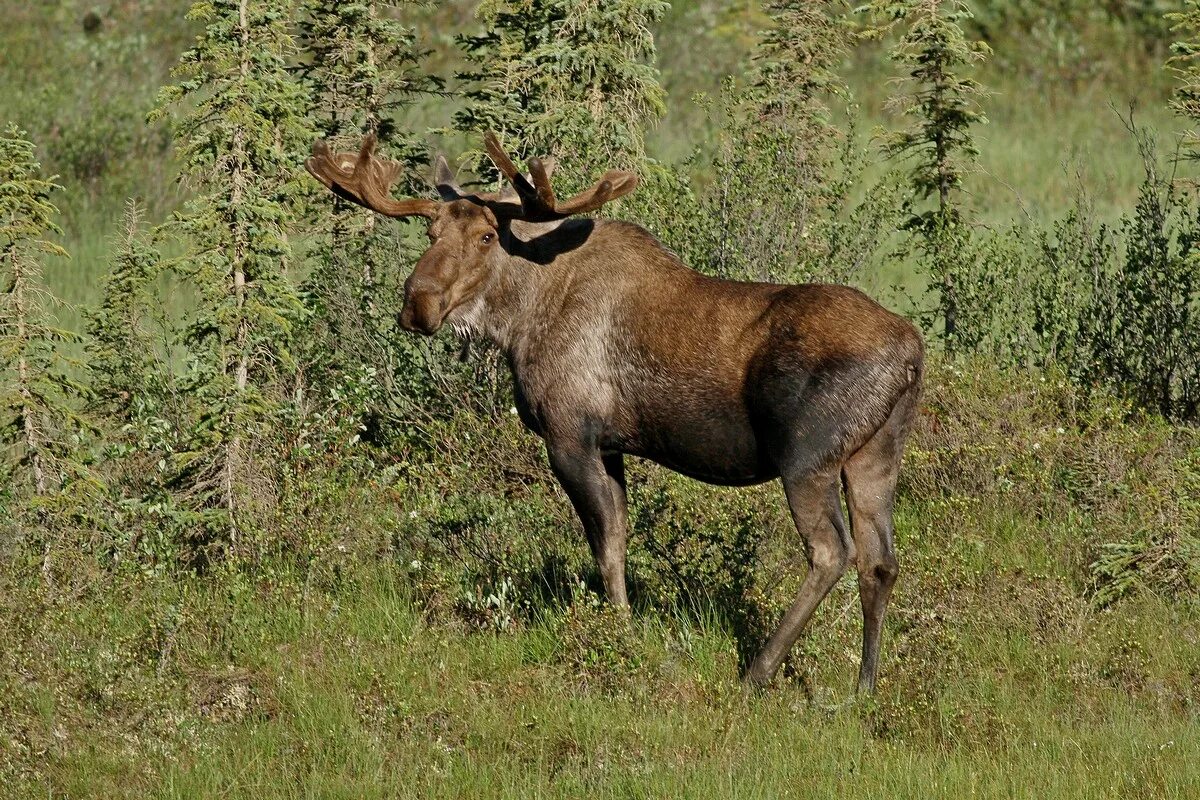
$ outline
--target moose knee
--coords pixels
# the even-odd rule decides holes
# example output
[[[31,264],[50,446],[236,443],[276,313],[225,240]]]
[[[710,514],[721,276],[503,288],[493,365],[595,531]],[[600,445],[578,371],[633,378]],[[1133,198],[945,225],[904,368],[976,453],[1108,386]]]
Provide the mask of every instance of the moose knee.
[[[877,585],[885,590],[890,589],[898,577],[899,567],[897,560],[893,554],[887,553],[879,556],[870,563],[862,564],[860,568],[860,579]]]
[[[850,554],[845,544],[838,540],[826,542],[812,548],[809,556],[810,566],[813,572],[832,575],[835,580],[845,572],[850,562]]]
[[[898,576],[899,570],[899,565],[894,555],[889,554],[881,563],[876,565],[874,569],[875,574],[880,583],[886,586],[890,586],[894,583]]]

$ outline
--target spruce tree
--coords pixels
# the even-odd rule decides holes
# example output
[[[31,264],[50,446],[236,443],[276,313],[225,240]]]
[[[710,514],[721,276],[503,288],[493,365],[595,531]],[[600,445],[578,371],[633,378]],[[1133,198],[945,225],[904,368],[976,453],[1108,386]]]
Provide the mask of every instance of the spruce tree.
[[[926,261],[933,287],[938,292],[938,312],[947,346],[954,347],[958,306],[956,280],[969,240],[955,196],[978,155],[971,128],[987,121],[978,102],[985,92],[975,80],[960,73],[985,58],[989,51],[985,43],[968,41],[961,25],[972,16],[963,0],[876,0],[871,7],[890,24],[904,24],[905,31],[890,53],[893,61],[908,68],[888,104],[891,110],[914,121],[908,128],[883,135],[883,150],[888,156],[907,159],[911,164],[909,175],[911,188],[919,199],[937,198],[936,208],[913,216],[907,226],[920,237],[918,246]]]
[[[425,146],[421,139],[397,123],[396,116],[420,99],[441,92],[441,80],[421,69],[426,53],[419,46],[415,29],[392,17],[428,4],[422,0],[303,0],[298,42],[304,55],[299,70],[312,95],[312,119],[320,134],[336,145],[358,145],[360,136],[374,131],[381,147],[389,149],[389,157],[414,166],[425,163]]]
[[[494,130],[514,157],[551,156],[559,160],[560,178],[568,186],[583,183],[607,168],[641,170],[645,165],[645,129],[665,112],[665,99],[654,65],[655,48],[651,28],[669,6],[660,0],[614,0],[605,3],[570,0],[483,0],[477,13],[486,33],[458,39],[472,68],[458,76],[465,84],[466,107],[454,117],[456,129],[474,134],[485,129]],[[486,176],[496,176],[484,158],[477,165]]]
[[[1170,108],[1193,125],[1200,121],[1200,0],[1184,0],[1184,10],[1165,15],[1173,31],[1184,37],[1170,45],[1171,55],[1168,65],[1178,82],[1170,101]],[[1192,160],[1200,160],[1200,133],[1193,128],[1183,133],[1181,146],[1186,157]]]
[[[62,343],[78,338],[57,326],[53,310],[59,303],[44,283],[42,260],[46,257],[67,257],[67,253],[49,238],[61,232],[54,220],[59,212],[49,196],[61,187],[41,175],[33,143],[13,124],[0,135],[0,446],[4,455],[0,462],[0,510],[8,504],[12,521],[33,520],[46,534],[46,557],[42,566],[49,577],[49,532],[60,512],[72,510],[63,489],[91,481],[81,455],[80,438],[88,429],[79,413],[84,389],[70,376],[75,370],[62,354]]]
[[[167,227],[185,240],[188,253],[174,262],[173,269],[199,296],[182,338],[190,357],[185,386],[195,404],[185,443],[173,454],[177,508],[185,522],[201,525],[210,535],[224,532],[227,546],[236,546],[239,532],[252,524],[250,507],[270,503],[275,491],[272,421],[287,401],[281,392],[293,367],[290,332],[302,309],[288,275],[292,257],[288,234],[300,160],[314,137],[306,117],[306,93],[287,69],[296,49],[290,25],[294,8],[291,0],[211,0],[194,4],[188,16],[204,27],[194,46],[185,53],[177,70],[180,82],[163,90],[157,116],[178,105],[184,109],[174,128],[183,180],[196,192],[185,211]]]
[[[763,5],[770,22],[755,51],[749,87],[739,87],[729,80],[719,100],[722,117],[715,160],[715,181],[705,203],[715,240],[711,246],[710,267],[722,276],[763,280],[846,279],[846,275],[830,273],[833,232],[848,187],[839,174],[840,159],[847,154],[845,137],[833,121],[829,105],[834,98],[850,99],[837,71],[853,40],[845,4],[836,0],[774,0]]]
[[[422,69],[426,53],[420,49],[415,30],[392,17],[427,4],[417,1],[351,0],[307,0],[302,11],[300,40],[303,50],[299,71],[311,95],[310,117],[322,136],[332,142],[335,150],[356,150],[365,134],[375,132],[381,153],[407,166],[399,191],[417,194],[430,191],[423,181],[429,163],[424,142],[397,119],[414,103],[442,92],[442,81]],[[311,220],[321,235],[308,257],[315,267],[303,287],[305,300],[312,312],[305,334],[304,358],[310,384],[327,392],[370,371],[377,375],[376,397],[386,404],[400,397],[393,387],[398,348],[405,346],[393,326],[402,301],[405,260],[402,225],[378,225],[374,213],[335,198],[331,205],[324,189],[311,182],[319,197]]]
[[[161,527],[162,521],[155,512],[165,491],[167,457],[180,446],[181,432],[189,429],[189,403],[176,382],[177,374],[172,365],[174,332],[157,290],[157,280],[163,269],[163,258],[148,237],[140,205],[130,199],[120,228],[109,272],[102,282],[100,304],[87,312],[87,370],[91,392],[89,409],[102,434],[105,475],[111,495],[114,524],[123,541],[115,547],[123,549],[130,540],[147,544],[164,539],[142,535],[148,530]],[[156,557],[176,555],[172,552],[153,552]]]
[[[126,206],[112,267],[102,284],[100,305],[88,313],[88,364],[95,407],[119,425],[127,425],[142,417],[161,401],[161,383],[169,368],[159,355],[166,325],[160,302],[154,295],[154,283],[161,267],[162,257],[146,240],[143,210],[135,200],[129,200]]]
[[[811,136],[819,139],[839,133],[832,121],[828,101],[831,96],[846,95],[847,88],[837,72],[855,38],[847,14],[847,3],[842,0],[769,0],[762,5],[770,21],[754,55],[752,100],[759,119],[769,121],[771,125],[812,131]]]

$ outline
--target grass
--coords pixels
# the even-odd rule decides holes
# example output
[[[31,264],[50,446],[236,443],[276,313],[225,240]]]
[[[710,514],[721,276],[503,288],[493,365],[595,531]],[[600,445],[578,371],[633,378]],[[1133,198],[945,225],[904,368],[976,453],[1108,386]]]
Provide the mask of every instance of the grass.
[[[746,696],[735,674],[732,642],[715,620],[675,614],[636,617],[618,662],[582,658],[558,611],[507,634],[471,632],[430,621],[416,609],[396,568],[366,565],[334,594],[302,597],[281,589],[242,581],[125,579],[121,585],[93,586],[71,600],[43,598],[45,614],[18,624],[9,592],[2,624],[35,675],[53,669],[60,682],[7,687],[5,755],[40,767],[4,776],[10,797],[580,797],[818,797],[1189,798],[1200,788],[1194,690],[1171,677],[1196,666],[1197,619],[1179,620],[1177,607],[1150,596],[1105,614],[1086,614],[1047,634],[1031,622],[1058,609],[994,609],[1008,627],[971,625],[985,605],[1012,585],[1011,577],[978,583],[960,614],[923,622],[953,637],[960,652],[924,676],[901,678],[904,633],[892,624],[878,698],[847,700],[852,674],[848,657],[828,658],[837,616],[826,611],[801,665],[812,672],[812,694],[793,681],[763,695]],[[928,610],[909,582],[901,584],[894,620]],[[853,599],[848,581],[835,592],[833,608]],[[1140,653],[1134,667],[1114,653]],[[176,620],[164,635],[164,617]]]
[[[581,593],[530,604],[522,588],[509,616],[482,617],[462,595],[495,592],[498,576],[527,587],[523,557],[586,565],[586,547],[530,436],[502,414],[481,442],[465,417],[435,436],[424,456],[410,451],[393,487],[307,485],[306,515],[265,536],[261,560],[195,575],[139,564],[101,566],[96,556],[129,548],[118,536],[107,547],[98,533],[53,550],[55,587],[41,581],[38,548],[0,563],[0,797],[254,797],[769,797],[1192,798],[1200,791],[1200,608],[1196,570],[1182,583],[1146,571],[1131,592],[1106,605],[1097,603],[1091,564],[1106,544],[1146,530],[1187,530],[1197,511],[1178,491],[1194,480],[1196,432],[1129,418],[1102,402],[1081,405],[1071,386],[1047,377],[931,363],[925,412],[909,451],[896,523],[901,575],[886,624],[878,695],[852,699],[861,636],[856,581],[847,575],[822,605],[775,687],[747,696],[738,677],[739,633],[730,612],[751,602],[769,610],[792,595],[803,569],[777,486],[740,490],[704,488],[639,463],[630,473],[635,524],[630,559],[637,610],[629,622]],[[661,541],[746,524],[762,529],[757,596],[737,600],[721,588],[730,564],[714,562],[692,603],[658,599],[664,568],[648,555],[647,523]],[[670,520],[652,517],[664,490]]]

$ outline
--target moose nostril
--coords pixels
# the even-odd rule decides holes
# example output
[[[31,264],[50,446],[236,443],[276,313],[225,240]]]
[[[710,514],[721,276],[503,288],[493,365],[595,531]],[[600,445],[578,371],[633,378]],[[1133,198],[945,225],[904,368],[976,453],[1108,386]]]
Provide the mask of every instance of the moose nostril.
[[[440,294],[421,291],[413,291],[409,289],[399,316],[399,323],[402,328],[408,331],[424,333],[428,335],[436,332],[440,328],[443,316],[442,304]]]

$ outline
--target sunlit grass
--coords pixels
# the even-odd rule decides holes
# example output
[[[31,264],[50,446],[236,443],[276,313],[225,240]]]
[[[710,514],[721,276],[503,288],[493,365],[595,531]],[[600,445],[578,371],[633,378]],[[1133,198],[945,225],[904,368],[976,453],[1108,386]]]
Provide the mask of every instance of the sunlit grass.
[[[1171,633],[1171,607],[1152,599],[1081,621],[1081,630],[1039,634],[1034,608],[997,609],[985,633],[972,626],[1003,591],[981,583],[954,619],[936,623],[959,633],[959,655],[916,676],[896,664],[896,631],[892,629],[879,698],[850,699],[851,663],[828,653],[833,626],[828,613],[817,622],[815,653],[802,661],[813,677],[814,696],[792,681],[761,695],[745,695],[734,669],[732,642],[713,619],[652,615],[633,619],[633,655],[648,667],[604,685],[563,661],[558,613],[509,634],[476,633],[430,622],[417,612],[391,570],[376,568],[332,596],[313,596],[306,605],[233,582],[186,582],[158,598],[153,580],[130,593],[92,594],[73,623],[52,618],[39,624],[52,643],[77,625],[75,652],[51,645],[53,667],[64,671],[62,712],[44,708],[40,724],[62,731],[41,780],[27,785],[79,797],[579,797],[802,797],[1189,798],[1200,785],[1196,717],[1153,685],[1157,672],[1196,668],[1196,654]],[[129,654],[166,613],[182,614],[172,651],[158,668]],[[1143,686],[1122,686],[1104,672],[1115,641],[1145,651]],[[71,686],[105,696],[79,715]],[[898,604],[920,602],[902,587]],[[899,683],[905,674],[921,686]]]

